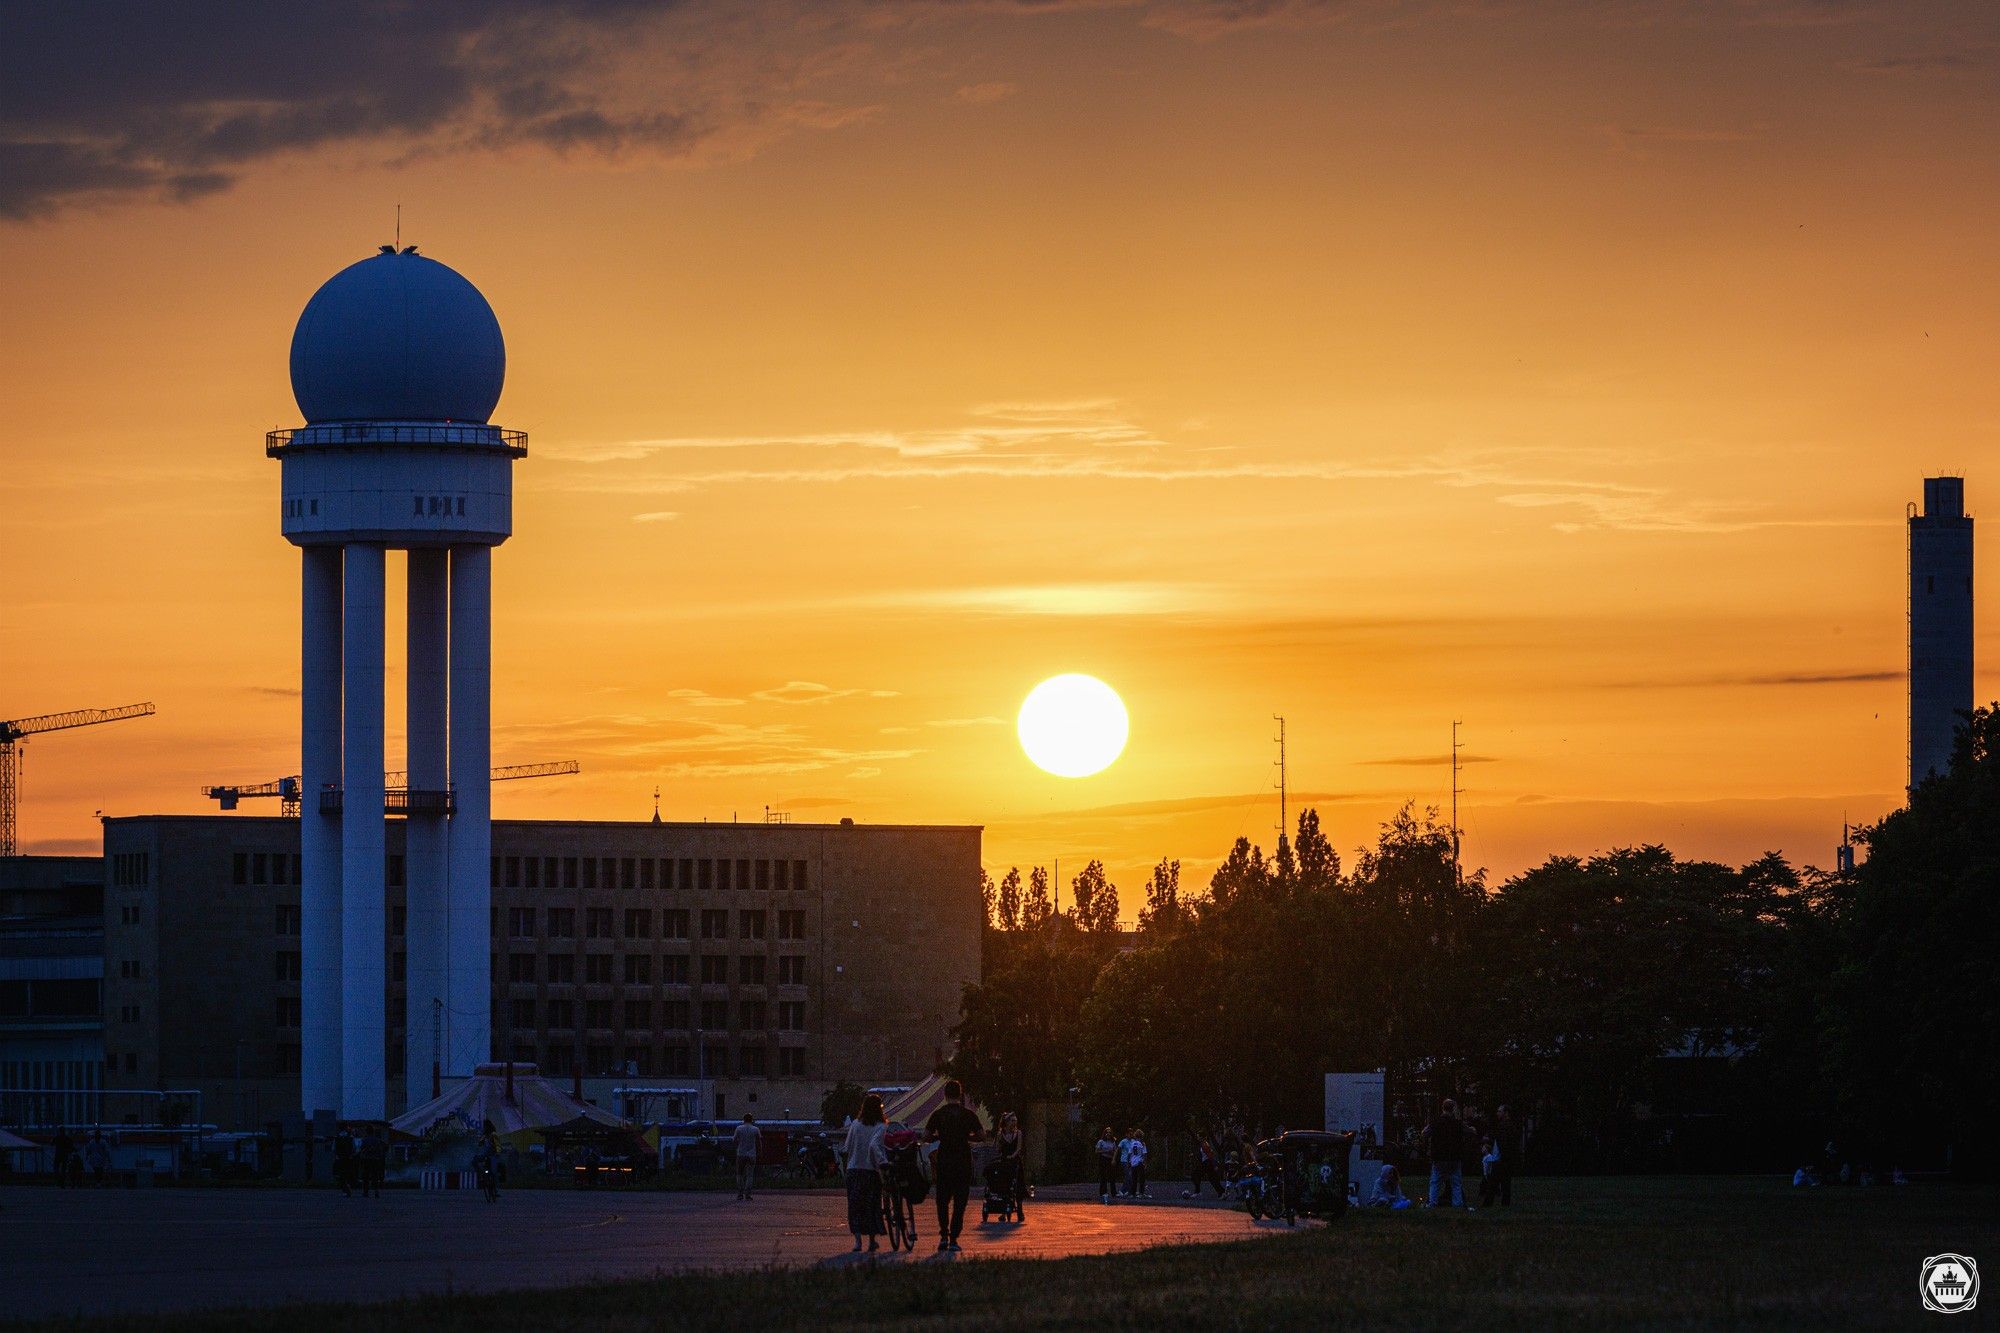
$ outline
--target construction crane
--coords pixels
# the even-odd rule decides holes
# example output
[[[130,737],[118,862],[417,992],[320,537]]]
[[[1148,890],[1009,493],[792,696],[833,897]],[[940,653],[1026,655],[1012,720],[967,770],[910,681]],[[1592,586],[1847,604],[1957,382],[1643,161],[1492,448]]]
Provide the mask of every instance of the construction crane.
[[[20,764],[20,743],[32,735],[152,715],[156,711],[150,702],[106,709],[87,709],[0,721],[0,857],[19,856],[16,832],[16,817]]]
[[[234,810],[241,799],[277,797],[281,800],[281,815],[297,817],[301,810],[302,780],[294,775],[259,784],[206,786],[201,789],[203,795],[215,799],[223,810]],[[489,774],[492,781],[502,781],[578,774],[581,764],[573,760],[551,762],[494,767]],[[388,812],[407,813],[409,790],[405,771],[385,772],[385,807]],[[323,810],[327,796],[338,797],[336,792],[323,794]]]

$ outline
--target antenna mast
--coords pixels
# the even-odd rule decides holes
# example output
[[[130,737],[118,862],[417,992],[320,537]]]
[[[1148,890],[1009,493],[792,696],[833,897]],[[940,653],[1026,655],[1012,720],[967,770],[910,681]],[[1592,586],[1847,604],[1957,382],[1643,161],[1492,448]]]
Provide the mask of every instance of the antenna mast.
[[[1451,822],[1454,883],[1462,886],[1461,837],[1459,820],[1460,770],[1460,750],[1459,729],[1462,724],[1461,720],[1453,719],[1452,724],[1450,761],[1451,781]]]
[[[1288,836],[1286,729],[1286,719],[1280,715],[1272,715],[1278,728],[1275,740],[1278,750],[1278,757],[1275,763],[1278,773],[1276,787],[1280,794],[1280,816],[1278,831],[1281,841]]]

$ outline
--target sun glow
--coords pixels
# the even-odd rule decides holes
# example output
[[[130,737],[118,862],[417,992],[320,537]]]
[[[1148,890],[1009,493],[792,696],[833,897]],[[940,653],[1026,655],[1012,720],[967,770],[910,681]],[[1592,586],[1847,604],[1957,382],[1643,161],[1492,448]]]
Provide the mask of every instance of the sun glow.
[[[1111,687],[1093,676],[1071,673],[1049,678],[1034,688],[1021,705],[1017,727],[1022,748],[1035,765],[1056,776],[1081,779],[1102,771],[1117,759],[1125,747],[1130,725],[1123,701]]]

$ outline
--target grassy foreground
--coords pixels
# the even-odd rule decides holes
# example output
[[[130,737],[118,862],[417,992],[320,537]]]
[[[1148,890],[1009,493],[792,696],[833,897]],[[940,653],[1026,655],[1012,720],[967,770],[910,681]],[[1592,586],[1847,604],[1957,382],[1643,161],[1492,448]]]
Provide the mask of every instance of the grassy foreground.
[[[487,1333],[661,1329],[793,1329],[857,1324],[896,1329],[1009,1330],[1061,1327],[1523,1329],[1859,1328],[1928,1326],[1917,1295],[1919,1261],[1947,1249],[1984,1259],[2000,1274],[2000,1192],[1946,1185],[1804,1190],[1766,1179],[1525,1180],[1512,1210],[1351,1214],[1336,1225],[1229,1244],[1157,1249],[1123,1256],[1044,1261],[926,1263],[687,1276],[518,1293],[425,1298],[365,1306],[307,1306],[199,1316],[50,1322],[26,1327],[52,1329],[415,1330]]]

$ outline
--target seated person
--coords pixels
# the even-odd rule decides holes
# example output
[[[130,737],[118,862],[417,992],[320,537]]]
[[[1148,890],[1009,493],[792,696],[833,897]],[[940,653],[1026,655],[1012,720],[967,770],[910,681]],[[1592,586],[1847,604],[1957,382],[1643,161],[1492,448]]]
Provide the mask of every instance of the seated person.
[[[1411,1201],[1403,1194],[1399,1173],[1394,1165],[1385,1164],[1377,1177],[1367,1202],[1368,1206],[1404,1209],[1411,1206]]]

